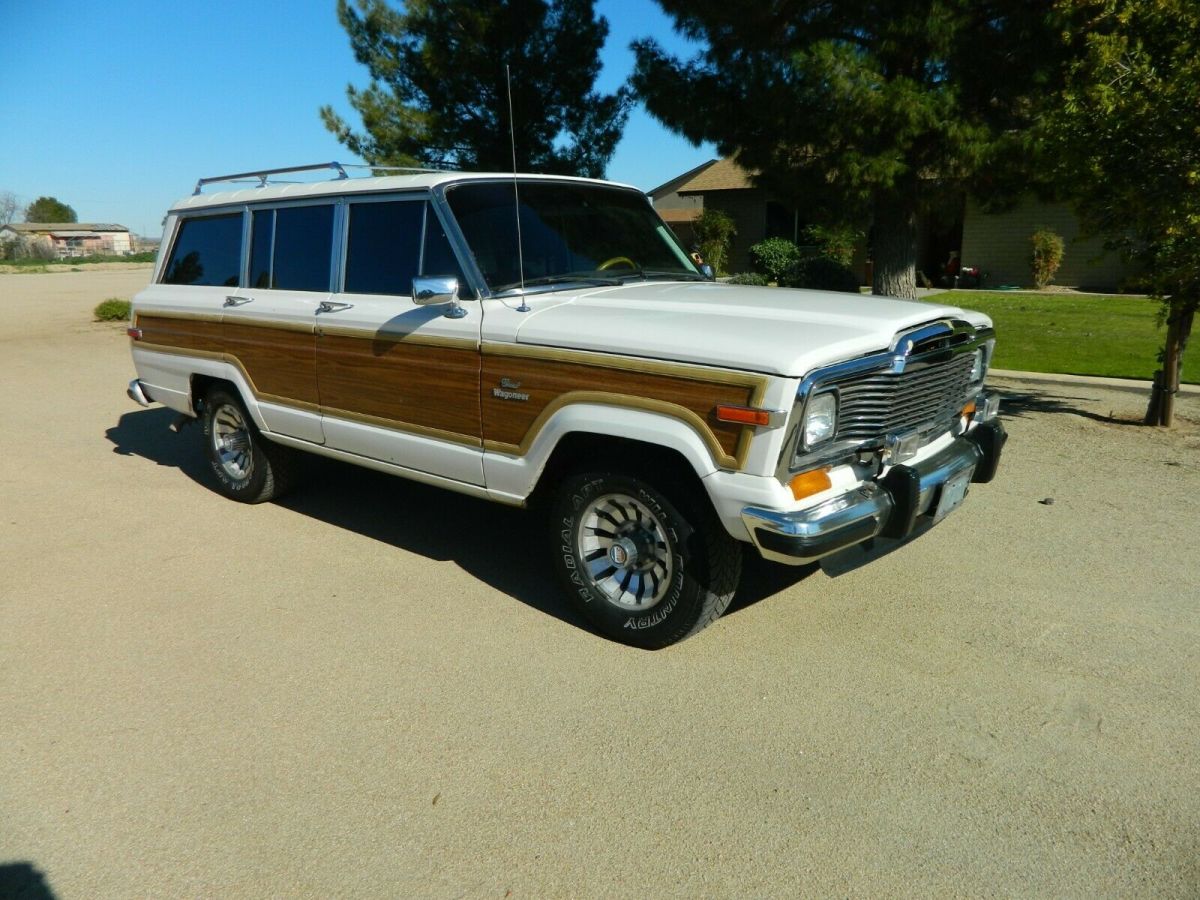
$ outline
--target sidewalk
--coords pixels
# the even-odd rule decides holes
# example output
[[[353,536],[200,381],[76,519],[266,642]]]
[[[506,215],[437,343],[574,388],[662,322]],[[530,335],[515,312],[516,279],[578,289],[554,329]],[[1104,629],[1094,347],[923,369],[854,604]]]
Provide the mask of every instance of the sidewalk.
[[[1152,386],[1151,381],[1105,377],[1042,373],[997,369],[989,369],[988,376],[1029,383],[1094,386],[1149,394]],[[1200,385],[1182,384],[1179,390],[1179,395],[1192,396],[1200,396]]]

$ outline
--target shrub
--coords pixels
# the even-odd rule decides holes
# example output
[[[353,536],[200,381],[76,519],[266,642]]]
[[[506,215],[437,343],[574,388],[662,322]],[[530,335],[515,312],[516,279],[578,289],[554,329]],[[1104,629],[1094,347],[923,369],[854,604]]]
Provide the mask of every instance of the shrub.
[[[750,247],[750,253],[758,271],[766,274],[770,280],[778,281],[788,269],[795,265],[800,260],[800,250],[794,243],[784,238],[775,237],[764,240]]]
[[[713,267],[714,272],[719,273],[724,270],[731,239],[736,233],[736,228],[732,219],[726,214],[714,209],[704,209],[693,223],[693,232],[699,245],[699,251],[705,262]]]
[[[856,245],[863,236],[862,232],[850,226],[839,225],[831,226],[812,225],[805,228],[803,233],[806,243],[816,249],[815,255],[829,259],[843,266],[850,266],[853,259]]]
[[[769,286],[769,280],[767,276],[761,273],[755,272],[747,272],[733,275],[729,280],[729,284],[760,286]]]
[[[131,312],[131,304],[129,300],[113,297],[103,301],[94,308],[94,316],[97,321],[129,321]]]
[[[786,272],[780,282],[780,286],[859,293],[859,280],[851,268],[829,257],[818,256],[802,259]]]
[[[1039,289],[1043,288],[1052,281],[1062,262],[1064,254],[1064,242],[1062,237],[1049,228],[1043,227],[1035,231],[1031,239],[1033,247],[1031,262],[1034,285]]]

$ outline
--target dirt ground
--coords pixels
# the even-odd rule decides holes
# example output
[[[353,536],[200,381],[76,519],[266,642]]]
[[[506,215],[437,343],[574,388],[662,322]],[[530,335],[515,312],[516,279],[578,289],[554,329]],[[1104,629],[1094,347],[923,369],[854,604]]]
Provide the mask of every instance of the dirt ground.
[[[221,896],[619,897],[918,896],[1193,897],[1200,893],[1200,570],[1200,397],[1180,400],[1185,422],[1171,434],[1135,426],[1144,398],[1103,388],[1000,383],[1010,440],[998,481],[974,487],[965,505],[921,540],[844,576],[752,563],[731,613],[693,640],[654,654],[614,645],[588,632],[555,591],[540,526],[528,515],[343,465],[318,463],[307,486],[280,502],[249,508],[209,491],[196,432],[169,433],[170,412],[136,407],[123,394],[133,373],[122,328],[88,321],[99,299],[131,295],[149,275],[143,270],[0,276],[0,724],[0,897],[34,885],[62,898]]]

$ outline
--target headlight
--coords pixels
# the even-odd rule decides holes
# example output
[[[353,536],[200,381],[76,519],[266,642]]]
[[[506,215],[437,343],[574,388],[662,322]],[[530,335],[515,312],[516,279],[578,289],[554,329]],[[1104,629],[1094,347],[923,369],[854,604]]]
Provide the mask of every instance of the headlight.
[[[814,395],[810,398],[804,414],[802,434],[804,449],[809,450],[833,437],[836,430],[837,416],[837,398],[835,393],[827,392]]]
[[[984,353],[982,348],[973,351],[973,363],[970,378],[971,383],[978,383],[983,379],[984,373]]]

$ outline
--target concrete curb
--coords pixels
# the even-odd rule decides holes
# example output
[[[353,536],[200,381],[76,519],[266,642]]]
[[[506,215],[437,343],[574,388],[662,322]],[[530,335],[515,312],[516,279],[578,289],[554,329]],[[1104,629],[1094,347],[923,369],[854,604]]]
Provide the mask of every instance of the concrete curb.
[[[991,369],[988,373],[989,378],[993,377],[1040,384],[1053,384],[1065,386],[1090,386],[1149,394],[1152,386],[1151,381],[1118,378],[1030,372],[996,369]],[[1187,396],[1200,396],[1200,385],[1190,385],[1180,385],[1179,394]]]

